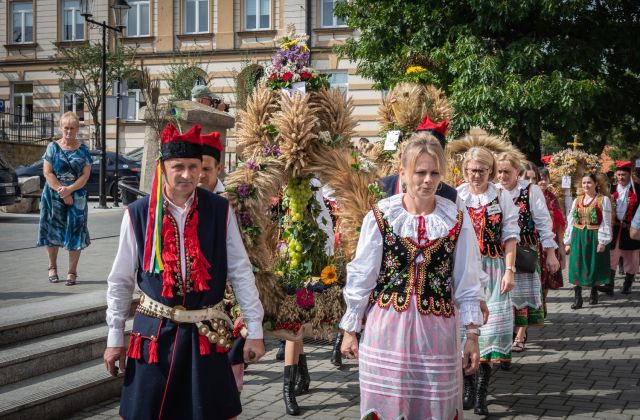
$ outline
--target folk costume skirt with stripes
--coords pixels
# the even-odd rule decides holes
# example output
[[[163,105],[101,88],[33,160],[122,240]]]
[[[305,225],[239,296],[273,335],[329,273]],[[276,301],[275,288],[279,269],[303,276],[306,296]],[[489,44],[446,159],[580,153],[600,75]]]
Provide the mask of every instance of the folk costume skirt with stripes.
[[[505,272],[505,266],[503,258],[492,258],[482,256],[482,262],[483,270],[488,274],[489,279],[484,289],[486,302],[489,310],[488,323],[481,327],[481,335],[479,339],[480,354],[481,362],[490,362],[511,361],[512,336],[514,317],[510,292],[501,295],[502,278]],[[465,330],[462,326],[461,333],[464,342]]]
[[[415,295],[412,295],[410,306],[405,312],[398,312],[392,307],[384,309],[374,304],[368,314],[365,328],[359,351],[359,375],[361,398],[361,416],[389,420],[437,419],[442,420],[462,419],[461,372],[462,366],[457,321],[455,315],[448,318],[440,316],[420,314],[415,303]]]
[[[542,305],[542,288],[539,268],[533,273],[516,272],[515,277],[515,286],[511,293],[511,297],[514,310],[514,322],[515,326],[540,326],[544,324],[544,315]]]

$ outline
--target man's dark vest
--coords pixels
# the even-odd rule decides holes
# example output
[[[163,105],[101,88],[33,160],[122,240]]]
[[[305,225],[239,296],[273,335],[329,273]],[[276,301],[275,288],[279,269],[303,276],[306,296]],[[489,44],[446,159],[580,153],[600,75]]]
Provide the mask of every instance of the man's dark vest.
[[[613,239],[610,245],[610,249],[615,249],[618,245],[618,239],[619,237],[620,250],[636,250],[640,249],[640,241],[631,239],[629,227],[623,227],[618,223],[614,223],[612,231],[613,235]],[[630,212],[628,208],[624,221],[628,225],[630,224],[632,219],[640,204],[640,200],[637,196]],[[613,195],[617,190],[615,185],[613,185],[611,191],[613,201],[615,201]],[[638,184],[634,184],[636,193],[638,192],[640,187]],[[618,220],[615,213],[613,216],[616,222]],[[630,196],[633,192],[633,188],[629,190]]]
[[[478,209],[468,208],[468,212],[474,228],[480,249],[481,255],[492,258],[504,258],[504,251],[502,241],[503,213],[501,212],[488,215],[488,208],[495,206],[500,206],[497,195],[492,201]]]
[[[390,175],[379,180],[383,191],[386,193],[386,197],[390,197],[400,192],[401,192],[398,184],[399,182],[399,175]],[[435,194],[450,200],[455,203],[457,198],[457,190],[454,188],[443,182],[441,182],[439,187]]]
[[[530,203],[530,191],[532,184],[530,184],[525,188],[520,190],[520,193],[514,202],[519,211],[519,217],[518,222],[520,229],[520,241],[519,245],[523,246],[528,245],[533,246],[537,248],[539,241],[539,237],[535,228],[535,224],[531,210]]]
[[[415,287],[416,295],[416,305],[420,313],[449,317],[454,313],[452,298],[452,283],[453,257],[456,244],[462,225],[462,212],[458,212],[457,223],[447,236],[429,242],[421,246],[409,238],[400,237],[394,233],[393,228],[388,224],[379,208],[376,204],[372,209],[383,239],[383,255],[379,277],[375,288],[370,295],[370,302],[384,308],[392,305],[396,311],[401,312],[409,308],[411,296]],[[421,248],[424,259],[421,263],[416,263],[414,258]],[[397,275],[409,264],[411,265],[399,277]]]
[[[210,346],[210,354],[202,354],[197,327],[189,323],[177,324],[167,319],[159,319],[136,312],[134,319],[132,333],[143,337],[139,359],[128,358],[119,414],[125,419],[227,419],[237,416],[241,411],[241,405],[233,374],[225,353],[218,353],[215,346]],[[137,276],[138,287],[151,298],[169,306],[180,305],[190,310],[214,305],[222,300],[225,290],[227,270],[226,237],[228,210],[228,201],[222,197],[198,188],[197,193],[198,224],[197,229],[201,250],[210,264],[208,285],[210,290],[201,292],[189,291],[185,294],[178,294],[174,288],[174,298],[162,298],[162,280],[160,275],[138,271]],[[138,249],[138,266],[142,267],[149,202],[148,196],[131,204],[128,209]],[[151,363],[149,357],[149,344],[156,339],[158,362]]]

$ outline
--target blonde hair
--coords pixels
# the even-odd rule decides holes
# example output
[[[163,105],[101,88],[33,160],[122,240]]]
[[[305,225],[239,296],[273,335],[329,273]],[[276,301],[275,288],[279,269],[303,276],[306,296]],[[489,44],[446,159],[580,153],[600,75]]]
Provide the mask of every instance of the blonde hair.
[[[415,165],[420,155],[426,154],[432,157],[436,162],[439,172],[444,176],[446,169],[446,161],[444,151],[439,141],[432,134],[423,131],[414,134],[406,141],[402,150],[401,164],[404,169],[409,172],[413,172],[415,168]]]
[[[493,154],[487,149],[483,147],[477,146],[469,149],[465,154],[462,164],[463,176],[465,181],[469,182],[469,178],[467,172],[467,166],[471,161],[475,161],[489,168],[489,183],[493,180],[497,172],[497,164]]]
[[[61,117],[59,121],[59,124],[60,128],[63,128],[64,121],[69,120],[73,120],[75,123],[77,128],[79,128],[80,124],[80,122],[79,118],[75,113],[71,111],[66,111]]]
[[[506,162],[510,164],[514,168],[516,169],[518,175],[520,174],[523,166],[519,158],[514,154],[510,152],[503,152],[498,155],[496,159],[496,163]]]

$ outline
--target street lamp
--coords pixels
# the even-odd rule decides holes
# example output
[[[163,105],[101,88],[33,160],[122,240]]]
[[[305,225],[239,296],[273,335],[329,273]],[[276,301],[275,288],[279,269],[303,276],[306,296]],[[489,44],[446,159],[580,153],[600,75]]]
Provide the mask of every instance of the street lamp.
[[[101,154],[99,177],[100,175],[99,190],[99,202],[97,207],[102,209],[107,208],[106,201],[106,97],[106,74],[107,64],[106,60],[107,54],[107,44],[106,33],[107,29],[117,32],[121,32],[126,26],[125,21],[126,13],[130,7],[126,0],[116,0],[111,7],[113,11],[115,26],[108,25],[105,21],[99,22],[91,19],[93,6],[92,0],[80,0],[80,6],[81,14],[87,23],[92,24],[102,29],[102,78],[101,83],[102,87],[101,98],[101,133],[100,156]]]

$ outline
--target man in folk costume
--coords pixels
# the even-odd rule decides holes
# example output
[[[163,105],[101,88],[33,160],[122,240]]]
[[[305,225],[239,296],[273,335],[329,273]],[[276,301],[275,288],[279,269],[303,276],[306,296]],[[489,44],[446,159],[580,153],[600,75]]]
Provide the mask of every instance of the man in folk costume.
[[[224,192],[225,188],[219,177],[223,167],[222,163],[222,158],[223,146],[220,140],[220,133],[216,132],[201,135],[203,149],[202,162],[202,170],[200,174],[198,186],[216,194]]]
[[[128,358],[119,414],[125,419],[145,419],[150,418],[229,419],[241,413],[240,399],[226,353],[231,345],[232,324],[221,308],[227,277],[234,287],[247,324],[248,336],[244,350],[245,361],[255,362],[265,353],[261,327],[263,312],[251,266],[242,242],[235,217],[226,199],[196,187],[202,164],[202,149],[199,126],[195,126],[182,136],[170,123],[162,133],[161,157],[158,161],[151,195],[131,204],[123,217],[118,252],[108,279],[107,304],[108,341],[104,356],[106,368],[113,375],[125,367],[124,326],[131,306],[132,296],[136,283],[142,294],[135,314],[127,354]]]
[[[634,215],[640,204],[637,193],[639,186],[632,181],[631,174],[633,166],[631,161],[616,161],[616,170],[615,174],[617,182],[616,186],[611,191],[616,204],[616,212],[613,225],[613,238],[610,257],[612,282],[608,286],[604,286],[604,292],[613,295],[613,286],[616,268],[621,255],[623,259],[623,266],[625,273],[625,279],[621,293],[630,294],[632,284],[640,264],[640,241],[630,239],[630,225]]]
[[[439,123],[434,123],[426,113],[416,129],[416,132],[427,132],[435,137],[440,143],[443,149],[445,148],[446,140],[446,133],[449,123],[448,121],[443,121]],[[379,180],[383,190],[386,194],[387,197],[400,193],[402,190],[401,182],[399,182],[399,174],[395,174],[383,178]],[[448,199],[455,203],[457,198],[457,190],[442,181],[441,187],[435,194]]]

